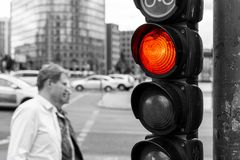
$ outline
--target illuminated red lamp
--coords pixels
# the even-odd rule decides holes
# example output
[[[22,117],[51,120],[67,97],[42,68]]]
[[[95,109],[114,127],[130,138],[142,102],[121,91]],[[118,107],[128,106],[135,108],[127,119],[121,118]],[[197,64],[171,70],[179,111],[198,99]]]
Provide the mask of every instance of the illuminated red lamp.
[[[132,53],[134,59],[136,63],[140,65],[140,66],[147,76],[154,78],[161,78],[178,77],[176,78],[186,77],[197,76],[200,72],[202,68],[203,57],[202,52],[202,42],[200,37],[197,32],[193,31],[186,27],[182,27],[174,28],[170,26],[147,23],[149,24],[144,24],[137,28],[132,37],[131,45]]]
[[[171,71],[174,67],[176,63],[176,52],[175,45],[173,41],[166,31],[165,31],[161,28],[157,28],[152,31],[151,31],[144,36],[141,42],[139,52],[140,60],[145,69],[154,74],[163,75],[161,74],[166,74]]]
[[[132,53],[135,60],[141,67],[145,71],[148,76],[153,77],[166,77],[173,72],[174,72],[180,61],[178,60],[183,56],[178,56],[183,52],[182,41],[178,37],[174,30],[168,30],[161,26],[154,24],[144,24],[137,29],[134,33],[132,39],[131,48],[132,46]]]

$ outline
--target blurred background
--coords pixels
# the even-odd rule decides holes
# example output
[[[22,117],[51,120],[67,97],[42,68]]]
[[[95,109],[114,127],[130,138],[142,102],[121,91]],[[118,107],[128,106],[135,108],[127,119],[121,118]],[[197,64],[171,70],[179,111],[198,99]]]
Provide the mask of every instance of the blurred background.
[[[73,92],[70,104],[66,106],[71,121],[76,129],[79,144],[83,150],[83,154],[86,160],[130,160],[131,149],[135,143],[143,139],[149,133],[143,128],[138,120],[134,116],[131,110],[130,99],[132,90],[138,83],[150,80],[133,60],[131,49],[131,38],[136,28],[142,24],[146,23],[144,17],[141,13],[135,6],[133,0],[5,0],[0,2],[0,115],[1,119],[0,124],[0,159],[6,159],[7,150],[9,138],[9,128],[12,114],[15,108],[21,103],[31,98],[37,94],[36,81],[38,72],[42,65],[51,62],[58,63],[69,71],[69,75]],[[213,44],[213,0],[206,0],[204,3],[204,14],[203,19],[199,24],[199,33],[203,41],[204,54],[203,69],[199,77],[199,85],[203,92],[204,98],[204,116],[202,124],[199,130],[199,139],[204,143],[204,159],[209,160],[212,156],[212,88],[213,66],[212,44]]]

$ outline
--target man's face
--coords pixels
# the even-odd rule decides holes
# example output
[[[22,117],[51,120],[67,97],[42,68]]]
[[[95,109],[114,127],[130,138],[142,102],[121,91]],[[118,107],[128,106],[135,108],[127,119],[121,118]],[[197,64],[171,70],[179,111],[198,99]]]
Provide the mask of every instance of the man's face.
[[[53,99],[56,103],[60,105],[59,107],[62,107],[62,105],[68,103],[70,99],[70,93],[71,93],[69,80],[67,76],[65,75],[67,74],[61,74],[59,81],[55,82],[57,83],[52,83],[51,94]]]

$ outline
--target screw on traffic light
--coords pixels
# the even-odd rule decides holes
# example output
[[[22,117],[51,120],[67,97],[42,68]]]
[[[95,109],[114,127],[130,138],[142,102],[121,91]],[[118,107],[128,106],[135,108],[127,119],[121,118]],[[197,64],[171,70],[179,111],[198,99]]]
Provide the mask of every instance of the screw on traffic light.
[[[203,53],[202,40],[198,33],[198,22],[202,20],[203,10],[203,0],[133,0],[136,6],[146,18],[146,23],[137,28],[133,35],[131,44],[133,57],[136,63],[140,66],[147,76],[152,78],[152,82],[144,82],[135,87],[132,93],[131,100],[132,110],[135,116],[141,123],[151,134],[146,136],[144,140],[134,145],[131,155],[132,160],[201,160],[203,159],[203,147],[202,143],[198,138],[198,129],[201,123],[203,114],[203,97],[201,89],[198,86],[198,76],[202,69],[203,57]]]

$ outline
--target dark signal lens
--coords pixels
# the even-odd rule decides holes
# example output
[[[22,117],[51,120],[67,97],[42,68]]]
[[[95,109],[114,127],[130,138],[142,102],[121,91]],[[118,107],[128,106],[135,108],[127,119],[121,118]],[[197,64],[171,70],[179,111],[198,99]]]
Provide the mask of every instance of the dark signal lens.
[[[142,160],[171,160],[166,154],[160,151],[152,151],[150,152],[146,155],[142,155],[144,156],[140,159]]]
[[[159,91],[155,91],[152,89],[147,89],[142,95],[140,99],[140,105],[142,116],[142,123],[143,121],[145,125],[146,124],[148,129],[153,130],[153,129],[160,132],[171,132],[175,125],[175,113],[172,102],[169,98],[169,97]]]
[[[172,70],[176,63],[176,50],[175,45],[172,39],[166,31],[165,31],[161,28],[155,28],[155,29],[146,34],[143,38],[140,45],[140,59],[142,64],[146,70],[153,74],[161,75],[169,73]]]
[[[138,150],[138,160],[171,160],[171,159],[167,151],[162,148],[162,146],[155,143],[144,141],[146,142],[139,143],[142,145],[138,145],[139,149],[141,148],[141,150]]]

